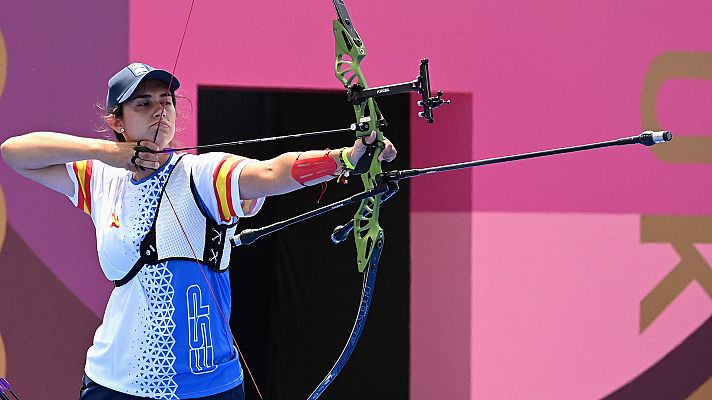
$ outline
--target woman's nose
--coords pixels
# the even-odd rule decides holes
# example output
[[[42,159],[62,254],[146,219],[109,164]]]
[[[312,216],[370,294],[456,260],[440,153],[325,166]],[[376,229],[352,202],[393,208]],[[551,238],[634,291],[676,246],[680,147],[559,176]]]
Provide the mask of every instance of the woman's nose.
[[[165,117],[166,114],[165,107],[162,106],[164,105],[159,104],[158,105],[154,112],[154,116],[157,117]]]

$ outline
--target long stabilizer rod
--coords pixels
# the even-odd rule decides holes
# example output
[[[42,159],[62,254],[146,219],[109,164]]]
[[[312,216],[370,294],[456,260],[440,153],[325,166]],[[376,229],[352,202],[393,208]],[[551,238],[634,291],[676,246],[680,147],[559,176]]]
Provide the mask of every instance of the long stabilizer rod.
[[[638,144],[650,146],[672,140],[672,134],[668,131],[646,131],[637,136],[623,138],[609,141],[507,156],[417,169],[391,171],[385,172],[377,176],[379,183],[374,188],[355,194],[348,198],[271,225],[256,229],[246,229],[231,238],[232,246],[251,244],[260,237],[276,232],[288,226],[362,200],[380,194],[384,194],[383,199],[387,199],[397,191],[399,181],[423,175],[463,169],[487,165],[575,152],[605,147]],[[332,242],[339,243],[345,240],[353,229],[353,220],[336,228],[331,236]]]

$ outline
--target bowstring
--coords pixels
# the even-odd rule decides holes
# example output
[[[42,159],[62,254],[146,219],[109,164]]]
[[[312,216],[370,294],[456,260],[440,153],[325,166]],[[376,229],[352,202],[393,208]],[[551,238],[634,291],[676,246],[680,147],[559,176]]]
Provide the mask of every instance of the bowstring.
[[[218,309],[224,324],[227,328],[240,358],[241,359],[256,390],[260,399],[263,400],[263,397],[244,355],[240,348],[236,338],[232,331],[230,324],[218,300],[211,284],[199,260],[191,242],[183,225],[179,218],[177,213],[167,192],[164,192],[180,228],[193,255],[195,261],[201,273],[205,280],[214,301]],[[191,0],[191,3],[175,61],[171,73],[171,78],[168,84],[168,90],[171,91],[172,83],[175,78],[175,73],[180,55],[184,42],[195,2],[195,0]],[[165,103],[158,102],[162,108],[161,113],[154,138],[155,143],[161,124],[163,118],[165,114]]]
[[[182,48],[186,35],[195,2],[195,0],[191,0],[191,3],[181,39],[178,50],[177,55],[173,67],[171,71],[171,77],[168,84],[168,90],[171,91],[172,83],[175,78],[175,73]],[[157,137],[165,111],[165,104],[159,102],[162,108],[161,114],[157,126],[156,132],[154,135],[154,144],[157,139]]]
[[[195,261],[208,286],[211,295],[230,334],[239,356],[242,359],[249,376],[260,398],[263,399],[261,392],[258,387],[249,367],[246,359],[239,347],[228,320],[218,301],[212,286],[209,281],[202,264],[200,263],[195,250],[189,239],[186,231],[182,223],[178,217],[177,211],[175,209],[170,198],[166,192],[164,192],[180,228],[193,255]]]

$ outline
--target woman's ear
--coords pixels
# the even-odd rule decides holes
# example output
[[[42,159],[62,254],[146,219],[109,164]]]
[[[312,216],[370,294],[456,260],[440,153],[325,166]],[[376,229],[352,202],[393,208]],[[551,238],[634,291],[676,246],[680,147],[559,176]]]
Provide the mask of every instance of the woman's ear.
[[[121,132],[122,134],[123,126],[123,121],[120,119],[112,115],[108,117],[107,122],[110,127],[116,132]]]
[[[108,125],[110,126],[113,131],[117,141],[120,142],[125,142],[126,138],[124,134],[125,130],[123,126],[123,121],[119,118],[113,115],[110,115],[107,120]]]

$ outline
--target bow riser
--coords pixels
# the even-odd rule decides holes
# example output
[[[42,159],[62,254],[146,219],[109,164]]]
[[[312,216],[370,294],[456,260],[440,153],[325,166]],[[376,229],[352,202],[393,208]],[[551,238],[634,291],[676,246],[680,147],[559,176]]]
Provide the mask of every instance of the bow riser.
[[[377,263],[380,256],[380,250],[383,246],[384,234],[379,222],[379,215],[381,200],[381,194],[375,197],[363,200],[355,214],[354,234],[357,251],[357,266],[359,271],[363,273],[370,263]],[[337,77],[348,91],[357,87],[361,90],[369,89],[360,67],[361,62],[366,55],[365,47],[360,39],[356,40],[338,19],[333,21],[333,29],[336,45],[336,59],[335,72]],[[357,123],[368,125],[368,129],[357,131],[356,137],[368,137],[372,132],[376,131],[376,147],[372,150],[373,154],[367,154],[371,159],[369,170],[360,175],[365,189],[376,187],[376,177],[382,173],[381,164],[378,158],[384,147],[383,142],[383,134],[379,127],[379,121],[382,117],[376,102],[373,98],[369,98],[364,101],[353,104]],[[351,30],[355,31],[351,25]]]

